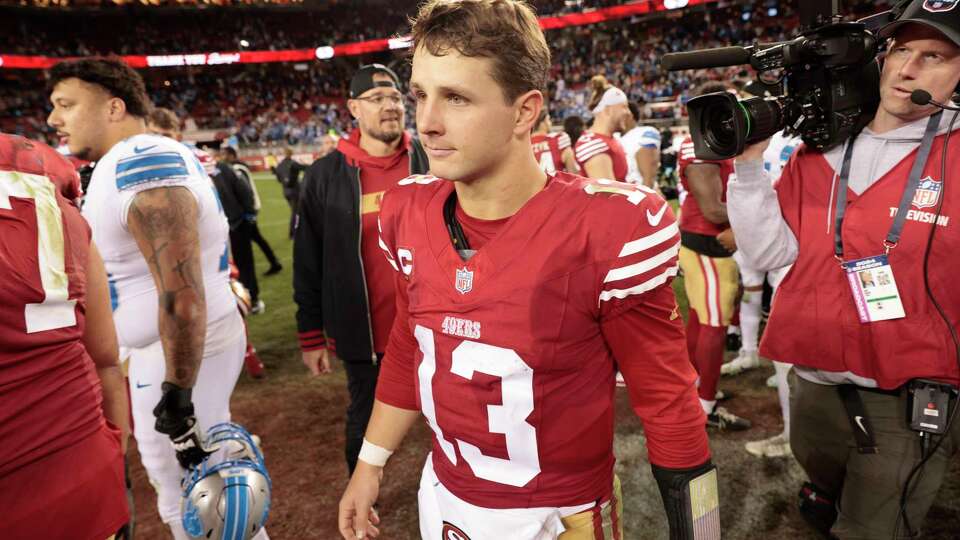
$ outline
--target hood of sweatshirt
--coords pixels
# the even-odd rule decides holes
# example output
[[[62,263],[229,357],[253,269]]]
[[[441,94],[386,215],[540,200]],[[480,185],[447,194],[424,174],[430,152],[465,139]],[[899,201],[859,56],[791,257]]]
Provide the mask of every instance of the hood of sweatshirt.
[[[396,152],[387,156],[372,156],[360,147],[361,131],[355,128],[349,135],[340,139],[337,145],[337,150],[344,154],[351,166],[366,168],[372,168],[388,170],[398,165],[410,148],[412,139],[408,132],[403,131],[401,145]]]
[[[893,130],[882,133],[876,133],[866,127],[855,140],[849,182],[850,189],[858,195],[882,177],[918,147],[922,139],[929,117],[924,117]],[[824,156],[838,175],[842,164],[843,155],[847,145],[846,142],[828,151]],[[941,116],[938,134],[946,133],[951,119],[955,113],[947,111]],[[929,156],[929,160],[940,159],[940,153],[934,153]],[[954,130],[960,129],[960,118],[954,125]],[[958,140],[955,144],[960,144],[960,136]]]

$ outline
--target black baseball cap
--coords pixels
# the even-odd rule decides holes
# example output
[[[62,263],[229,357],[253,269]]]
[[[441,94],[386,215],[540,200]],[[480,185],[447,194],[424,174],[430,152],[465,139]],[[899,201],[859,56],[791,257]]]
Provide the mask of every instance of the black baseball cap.
[[[377,87],[391,87],[400,91],[400,84],[399,79],[394,71],[384,65],[375,63],[362,66],[354,75],[351,80],[350,87],[350,99],[357,98],[367,91]],[[373,76],[378,73],[386,75],[390,77],[391,81],[374,81]]]
[[[960,48],[960,0],[914,0],[897,19],[882,27],[879,32],[880,37],[889,38],[903,25],[911,23],[923,24],[938,31]]]

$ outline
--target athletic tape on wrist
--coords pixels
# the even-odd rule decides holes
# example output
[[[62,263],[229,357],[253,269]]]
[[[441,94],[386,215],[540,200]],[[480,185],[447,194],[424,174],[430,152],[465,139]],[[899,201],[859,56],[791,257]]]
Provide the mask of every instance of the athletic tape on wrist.
[[[368,441],[365,437],[357,459],[374,466],[381,467],[385,466],[387,461],[393,453],[393,452]]]

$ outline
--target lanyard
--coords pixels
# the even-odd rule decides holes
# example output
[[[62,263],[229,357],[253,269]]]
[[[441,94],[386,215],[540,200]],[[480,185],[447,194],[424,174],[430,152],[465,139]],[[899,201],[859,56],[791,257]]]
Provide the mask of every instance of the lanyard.
[[[913,199],[932,147],[933,140],[940,123],[942,112],[939,111],[929,118],[919,149],[912,167],[893,222],[889,231],[883,243],[887,253],[897,245],[906,219],[907,210]],[[854,143],[856,134],[848,142],[844,154],[839,178],[835,212],[835,255],[838,260],[843,261],[842,224],[846,208],[848,181]]]

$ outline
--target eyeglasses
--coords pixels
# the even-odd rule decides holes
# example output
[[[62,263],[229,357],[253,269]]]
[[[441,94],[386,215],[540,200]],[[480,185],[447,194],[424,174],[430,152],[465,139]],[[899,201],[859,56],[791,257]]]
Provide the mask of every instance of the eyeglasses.
[[[404,101],[404,97],[400,94],[392,94],[388,95],[378,95],[366,97],[353,98],[355,99],[369,102],[379,107],[383,107],[385,105],[400,106]]]

